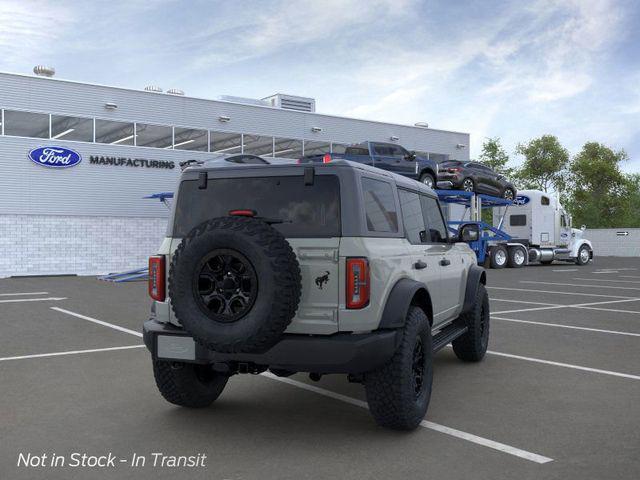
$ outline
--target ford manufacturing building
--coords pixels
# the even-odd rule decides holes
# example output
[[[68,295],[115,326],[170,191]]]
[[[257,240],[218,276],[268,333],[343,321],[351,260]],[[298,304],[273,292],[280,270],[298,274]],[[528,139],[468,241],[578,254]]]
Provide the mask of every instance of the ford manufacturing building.
[[[174,89],[163,94],[158,88],[135,90],[75,82],[46,77],[0,73],[1,136],[0,141],[0,173],[2,180],[0,222],[0,278],[15,275],[100,274],[144,267],[164,236],[168,211],[161,201],[142,198],[153,193],[173,191],[180,172],[179,163],[191,159],[204,160],[221,153],[246,153],[295,159],[305,154],[344,151],[345,145],[366,140],[393,142],[438,159],[469,159],[469,134],[339,117],[315,113],[315,101],[311,99],[280,94],[260,100],[225,97],[216,101],[189,97]],[[66,168],[50,168],[45,165],[57,155]],[[52,74],[46,69],[34,69],[38,73]]]

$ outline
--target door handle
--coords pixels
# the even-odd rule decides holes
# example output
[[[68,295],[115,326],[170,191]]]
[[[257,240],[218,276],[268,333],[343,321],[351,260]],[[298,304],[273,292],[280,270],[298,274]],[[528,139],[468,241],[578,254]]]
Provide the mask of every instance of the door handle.
[[[420,260],[414,263],[414,268],[419,270],[423,269],[427,267],[427,263],[424,262]]]
[[[451,261],[447,259],[441,259],[440,261],[440,265],[443,266],[447,266],[451,264]]]

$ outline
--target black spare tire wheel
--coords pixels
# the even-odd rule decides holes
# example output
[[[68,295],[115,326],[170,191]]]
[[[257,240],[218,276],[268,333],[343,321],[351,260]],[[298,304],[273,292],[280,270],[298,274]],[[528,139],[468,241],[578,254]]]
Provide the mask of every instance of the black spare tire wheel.
[[[225,353],[250,352],[263,352],[275,345],[295,315],[301,294],[301,278],[299,265],[291,247],[282,234],[266,223],[257,219],[244,217],[221,217],[204,222],[193,229],[183,240],[174,253],[169,276],[169,291],[173,310],[184,328],[201,344],[211,350]]]

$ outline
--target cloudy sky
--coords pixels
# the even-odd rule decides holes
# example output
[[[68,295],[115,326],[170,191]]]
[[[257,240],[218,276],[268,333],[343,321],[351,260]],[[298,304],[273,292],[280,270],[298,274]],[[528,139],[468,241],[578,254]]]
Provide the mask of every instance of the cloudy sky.
[[[408,124],[424,120],[434,127],[472,133],[471,155],[477,155],[485,136],[500,136],[510,153],[517,143],[550,132],[575,154],[585,141],[596,140],[627,151],[631,159],[623,168],[640,173],[640,2],[633,0],[432,1],[428,0],[138,1],[0,0],[0,70],[28,74],[35,63],[55,66],[59,78],[136,88],[151,84],[182,88],[188,95],[212,98],[225,94],[260,98],[276,92],[315,97],[318,112]]]

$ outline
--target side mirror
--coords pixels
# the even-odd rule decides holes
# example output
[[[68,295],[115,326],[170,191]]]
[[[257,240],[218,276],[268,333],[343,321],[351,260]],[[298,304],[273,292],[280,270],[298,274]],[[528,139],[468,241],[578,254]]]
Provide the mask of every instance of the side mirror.
[[[405,160],[411,161],[415,160],[416,156],[416,155],[415,151],[410,151],[409,153],[404,156]]]
[[[478,224],[465,224],[460,227],[458,237],[460,241],[465,242],[471,242],[479,240],[480,236],[480,230]]]

